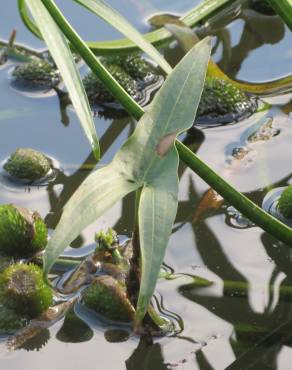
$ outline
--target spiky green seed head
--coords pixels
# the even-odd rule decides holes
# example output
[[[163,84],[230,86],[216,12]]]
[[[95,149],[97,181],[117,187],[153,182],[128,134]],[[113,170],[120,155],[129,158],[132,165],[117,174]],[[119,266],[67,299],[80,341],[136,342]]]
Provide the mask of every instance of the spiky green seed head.
[[[8,307],[2,304],[0,304],[0,334],[11,334],[16,331],[24,327],[28,324],[29,320],[27,317],[17,314],[15,311]]]
[[[27,315],[32,318],[38,317],[42,313],[52,304],[52,299],[53,297],[51,289],[45,282],[43,278],[43,272],[37,265],[31,264],[16,263],[6,268],[0,275],[0,297],[3,304],[12,309],[17,313],[23,315]]]
[[[89,308],[102,315],[108,319],[115,321],[125,322],[129,322],[133,320],[134,314],[135,312],[133,307],[128,299],[124,290],[120,283],[111,277],[109,276],[101,276],[96,278],[92,284],[84,291],[83,300],[84,304]]]
[[[142,58],[139,53],[134,53],[124,56],[110,56],[102,59],[103,63],[119,65],[123,70],[127,72],[130,76],[136,80],[138,79],[142,80],[146,80],[154,74],[154,69],[152,65]]]
[[[30,182],[37,181],[41,179],[46,176],[51,169],[51,163],[49,159],[42,153],[33,149],[29,148],[19,148],[13,153],[12,153],[7,161],[4,165],[4,169],[13,177],[20,180],[25,180]]]
[[[40,59],[36,59],[29,62],[20,65],[15,68],[12,74],[15,80],[15,82],[23,85],[27,85],[29,87],[42,87],[49,88],[54,86],[58,84],[60,80],[59,72],[47,61]]]
[[[256,104],[242,91],[231,83],[222,79],[215,77],[207,77],[198,110],[197,117],[206,117],[211,119],[222,118],[226,117],[226,121],[231,121],[239,119],[248,113],[253,113],[256,108]]]
[[[289,185],[282,193],[279,200],[278,205],[278,207],[283,216],[287,218],[292,218],[292,185]]]
[[[40,216],[37,212],[33,212],[27,209],[10,204],[0,205],[0,254],[20,258],[24,258],[32,256],[45,248],[47,241],[47,229],[45,224]]]
[[[86,92],[91,103],[95,103],[95,104],[111,102],[115,101],[114,97],[110,93],[104,86],[97,76],[91,72],[84,77],[83,81]],[[118,65],[110,64],[105,64],[106,67],[111,74],[127,92],[130,95],[134,98],[139,94],[138,85],[136,81]]]

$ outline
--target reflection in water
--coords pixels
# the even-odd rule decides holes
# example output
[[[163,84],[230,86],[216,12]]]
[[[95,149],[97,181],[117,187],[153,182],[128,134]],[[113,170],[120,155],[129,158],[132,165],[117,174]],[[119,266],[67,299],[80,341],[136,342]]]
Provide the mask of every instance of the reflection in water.
[[[46,328],[44,328],[38,332],[37,335],[36,335],[25,341],[25,343],[17,349],[24,349],[27,351],[38,351],[42,349],[48,342],[50,338],[50,333],[48,329]]]
[[[61,341],[67,343],[77,343],[89,341],[93,336],[93,332],[90,327],[75,314],[72,308],[66,315],[65,319],[62,326],[56,335],[56,338]]]
[[[226,36],[226,30],[222,36],[222,31],[219,31],[218,37],[222,39],[223,36],[224,48],[230,51],[224,51],[222,60],[218,64],[231,78],[235,78],[238,73],[239,72],[244,61],[253,50],[257,49],[266,44],[275,44],[283,39],[285,32],[285,28],[284,24],[279,17],[264,16],[254,11],[245,8],[238,17],[244,21],[244,26],[238,43],[230,50],[231,45],[227,43],[230,41],[230,37]]]
[[[159,343],[154,343],[152,338],[147,336],[142,336],[138,346],[128,360],[126,360],[126,369],[129,370],[169,370],[169,368],[164,362],[162,351],[161,347]]]

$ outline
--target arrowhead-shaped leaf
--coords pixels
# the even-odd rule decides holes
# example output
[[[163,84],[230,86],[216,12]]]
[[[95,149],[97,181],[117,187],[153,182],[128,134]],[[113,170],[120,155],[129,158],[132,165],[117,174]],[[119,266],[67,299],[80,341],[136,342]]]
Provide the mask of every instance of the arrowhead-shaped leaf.
[[[66,247],[83,229],[123,196],[138,188],[142,188],[138,214],[142,260],[141,290],[139,296],[136,318],[138,322],[142,319],[152,296],[176,213],[177,207],[178,177],[177,172],[179,159],[174,143],[177,135],[190,127],[193,123],[203,88],[207,66],[210,54],[210,40],[206,39],[198,44],[186,55],[169,76],[140,120],[134,133],[126,142],[115,156],[111,164],[92,173],[83,183],[66,205],[61,219],[47,247],[45,257],[45,268],[46,274],[58,256]]]

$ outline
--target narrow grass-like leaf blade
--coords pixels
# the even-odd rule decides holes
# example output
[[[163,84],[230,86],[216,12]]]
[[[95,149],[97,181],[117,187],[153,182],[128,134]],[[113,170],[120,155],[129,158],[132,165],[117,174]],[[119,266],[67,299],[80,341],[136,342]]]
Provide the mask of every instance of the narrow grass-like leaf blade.
[[[66,40],[53,20],[45,7],[40,0],[26,0],[27,5],[39,29],[60,72],[69,94],[70,98],[87,137],[92,147],[94,153],[97,160],[100,158],[100,152],[99,143],[94,124],[92,115],[88,101],[79,72],[76,66],[72,55]]]
[[[73,0],[82,5],[95,14],[104,20],[115,28],[127,37],[139,47],[139,48],[150,56],[166,73],[170,73],[172,69],[164,58],[151,43],[144,38],[129,22],[114,9],[108,5],[105,1],[101,0]]]

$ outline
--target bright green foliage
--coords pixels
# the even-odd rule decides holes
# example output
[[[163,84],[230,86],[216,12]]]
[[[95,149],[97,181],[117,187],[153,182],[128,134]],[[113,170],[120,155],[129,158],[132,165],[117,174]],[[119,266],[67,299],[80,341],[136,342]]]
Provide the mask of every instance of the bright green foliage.
[[[289,185],[282,193],[280,198],[279,201],[278,206],[280,211],[283,215],[284,217],[288,218],[292,218],[292,185]]]
[[[27,264],[17,263],[6,268],[0,275],[0,295],[1,301],[8,307],[12,309],[19,314],[26,315],[33,318],[38,316],[46,310],[52,303],[52,291],[46,284],[43,278],[43,272],[39,267],[33,264]]]
[[[0,304],[0,335],[3,334],[10,334],[22,328],[28,324],[29,320],[25,317],[18,314],[13,310],[12,309],[7,307],[2,304]]]
[[[31,256],[40,251],[43,250],[47,242],[47,228],[40,216],[37,212],[33,212],[25,208],[15,206],[15,205],[8,204],[8,205],[0,205],[0,253],[5,255],[23,258]]]
[[[109,276],[102,276],[97,278],[85,291],[83,297],[84,304],[88,307],[100,314],[111,320],[123,322],[129,322],[133,320],[135,311],[133,307],[127,298],[126,294],[124,290],[118,281]]]
[[[20,180],[37,181],[41,179],[47,175],[51,168],[51,163],[49,159],[45,155],[38,151],[34,150],[30,148],[18,148],[9,158],[4,165],[4,169],[13,177]]]
[[[257,107],[256,103],[252,100],[241,90],[231,83],[219,78],[211,77],[207,77],[198,110],[196,122],[201,123],[206,123],[214,121],[214,123],[227,123],[235,121],[250,115],[256,111]]]
[[[36,59],[26,63],[22,64],[18,66],[14,69],[12,74],[15,79],[15,82],[30,87],[43,87],[48,88],[52,87],[56,85],[60,82],[60,76],[58,71],[47,61],[40,59]]]

